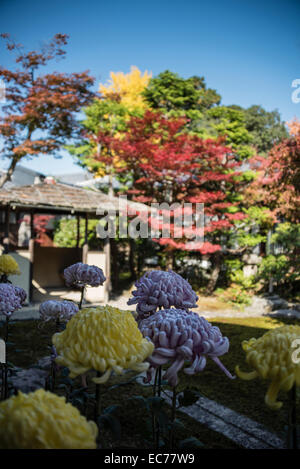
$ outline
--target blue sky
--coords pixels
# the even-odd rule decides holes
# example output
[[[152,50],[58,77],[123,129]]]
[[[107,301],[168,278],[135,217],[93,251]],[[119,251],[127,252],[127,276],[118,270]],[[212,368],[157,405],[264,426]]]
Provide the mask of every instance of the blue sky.
[[[226,0],[203,1],[199,0],[153,0],[149,2],[137,1],[63,0],[0,0],[0,32],[7,32],[28,48],[34,49],[57,33],[65,33],[70,36],[66,59],[52,65],[49,69],[70,72],[88,70],[96,79],[96,85],[107,81],[110,71],[129,71],[132,64],[143,70],[151,71],[154,76],[167,68],[185,77],[196,75],[204,76],[208,86],[216,89],[222,96],[222,104],[238,104],[245,107],[258,103],[268,110],[278,109],[284,120],[289,120],[296,116],[300,117],[300,105],[292,102],[292,81],[300,77],[300,37],[299,30],[300,0]],[[63,152],[63,158],[57,160],[50,157],[43,157],[30,161],[23,161],[22,165],[51,174],[79,171],[73,160]],[[10,55],[0,46],[0,65],[13,66]]]

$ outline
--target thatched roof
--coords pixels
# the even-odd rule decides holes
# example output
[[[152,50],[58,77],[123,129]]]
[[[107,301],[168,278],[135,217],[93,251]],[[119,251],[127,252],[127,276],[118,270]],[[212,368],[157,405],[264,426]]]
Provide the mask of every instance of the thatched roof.
[[[25,186],[16,187],[9,189],[0,189],[0,206],[8,206],[17,208],[25,211],[31,209],[41,212],[44,211],[49,213],[56,212],[60,213],[81,214],[89,213],[95,215],[99,209],[105,211],[114,210],[117,212],[124,207],[125,201],[121,202],[119,198],[109,196],[99,191],[89,190],[62,183],[42,183]],[[135,202],[128,201],[128,207],[137,210],[145,210],[146,206]]]

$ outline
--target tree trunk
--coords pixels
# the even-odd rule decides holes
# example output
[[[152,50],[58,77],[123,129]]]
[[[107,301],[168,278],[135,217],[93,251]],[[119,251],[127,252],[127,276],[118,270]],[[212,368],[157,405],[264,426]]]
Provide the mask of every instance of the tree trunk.
[[[113,197],[114,196],[113,183],[113,175],[111,171],[110,170],[108,177],[109,175],[108,191],[108,193],[109,197]]]
[[[174,266],[174,253],[173,251],[169,251],[168,253],[167,251],[166,264],[166,270],[173,270]]]
[[[7,181],[10,181],[13,174],[18,161],[18,160],[13,158],[7,171],[0,179],[0,188],[2,188]]]
[[[118,249],[117,244],[115,240],[114,238],[110,239],[111,247],[111,265],[112,263],[111,276],[112,287],[115,291],[118,288],[119,274]]]
[[[213,267],[210,279],[206,288],[206,293],[208,294],[212,294],[217,284],[220,272],[222,263],[222,256],[220,252],[218,252],[212,255],[212,263]]]
[[[131,275],[131,280],[136,280],[137,276],[136,274],[135,263],[135,240],[131,238],[129,240],[129,267]]]

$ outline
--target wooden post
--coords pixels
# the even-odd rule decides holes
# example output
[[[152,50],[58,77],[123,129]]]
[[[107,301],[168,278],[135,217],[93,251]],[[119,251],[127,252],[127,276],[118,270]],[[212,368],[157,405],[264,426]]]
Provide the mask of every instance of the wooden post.
[[[30,211],[30,230],[29,251],[30,268],[29,289],[29,302],[32,302],[33,298],[33,278],[34,258],[34,211]]]
[[[105,301],[107,301],[109,296],[109,292],[111,291],[111,247],[110,240],[109,236],[107,236],[104,241],[104,246],[105,260],[106,270],[105,274],[106,278],[106,282],[104,284],[106,288],[105,295]]]
[[[9,236],[10,218],[10,206],[7,206],[5,212],[5,234],[3,242],[4,246],[4,254],[7,254],[9,251]]]
[[[108,230],[108,234],[105,240],[104,245],[104,250],[106,261],[106,281],[104,285],[106,285],[105,298],[106,296],[108,301],[109,297],[109,293],[110,293],[112,289],[111,276],[111,241],[109,235],[109,228]],[[113,197],[114,195],[113,184],[113,179],[112,172],[109,172],[108,197]]]
[[[136,277],[135,260],[135,241],[133,238],[129,238],[129,264],[131,276],[131,280],[136,280],[137,276]]]
[[[17,246],[15,247],[19,248],[19,236],[18,232],[19,234],[20,222],[20,212],[17,210],[15,213],[16,218],[17,232]]]
[[[77,215],[77,231],[76,246],[78,248],[80,244],[80,215]]]
[[[88,251],[88,215],[86,212],[85,219],[85,227],[84,242],[82,256],[82,261],[83,263],[87,263]]]
[[[84,242],[82,250],[82,261],[83,263],[87,263],[88,259],[88,215],[86,212],[85,217],[85,227]],[[84,304],[85,298],[85,290],[83,290],[82,295],[82,301]]]
[[[88,215],[86,212],[85,217],[85,234],[84,243],[87,244],[88,242]]]

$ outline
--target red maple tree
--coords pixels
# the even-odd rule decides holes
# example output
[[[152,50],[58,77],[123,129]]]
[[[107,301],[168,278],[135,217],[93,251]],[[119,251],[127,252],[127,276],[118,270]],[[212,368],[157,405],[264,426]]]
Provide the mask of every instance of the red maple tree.
[[[97,156],[99,160],[106,162],[109,153],[115,152],[122,161],[122,167],[119,171],[129,174],[132,182],[131,188],[127,193],[136,201],[148,204],[166,202],[170,204],[179,203],[182,207],[184,203],[191,203],[193,212],[195,212],[196,203],[203,203],[205,212],[204,243],[190,243],[190,239],[174,237],[177,229],[173,214],[173,222],[171,226],[171,237],[156,238],[158,242],[169,250],[175,249],[196,251],[202,254],[214,254],[221,250],[221,237],[224,231],[230,230],[236,220],[244,218],[244,214],[239,210],[239,194],[244,184],[242,179],[240,168],[241,163],[237,160],[231,148],[225,146],[222,139],[214,140],[210,139],[206,140],[186,133],[184,129],[185,119],[168,119],[159,113],[147,111],[142,118],[136,117],[131,118],[127,126],[127,131],[120,137],[113,136],[100,132],[97,138],[99,144],[111,150]],[[156,223],[158,228],[163,229],[165,224],[161,220]],[[148,220],[153,222],[153,218]]]
[[[277,216],[294,223],[298,223],[300,219],[300,133],[298,132],[273,147],[267,157],[257,157],[252,160],[252,166],[257,171],[259,176],[249,187],[248,194],[254,204],[255,203],[266,206]]]
[[[16,53],[16,69],[10,70],[4,67],[0,67],[0,78],[5,82],[5,100],[0,117],[0,132],[2,147],[2,156],[9,159],[9,167],[7,173],[0,179],[0,188],[11,178],[17,164],[25,157],[31,157],[43,154],[55,154],[67,140],[76,138],[79,134],[79,128],[76,118],[76,114],[81,108],[89,103],[95,94],[89,90],[95,80],[87,72],[77,73],[61,73],[57,72],[42,74],[40,69],[47,65],[51,60],[63,57],[65,53],[64,47],[67,43],[68,36],[64,34],[56,34],[52,40],[39,51],[33,51],[25,52],[22,45],[17,44],[11,40],[8,34],[0,34],[5,41],[9,52]]]

